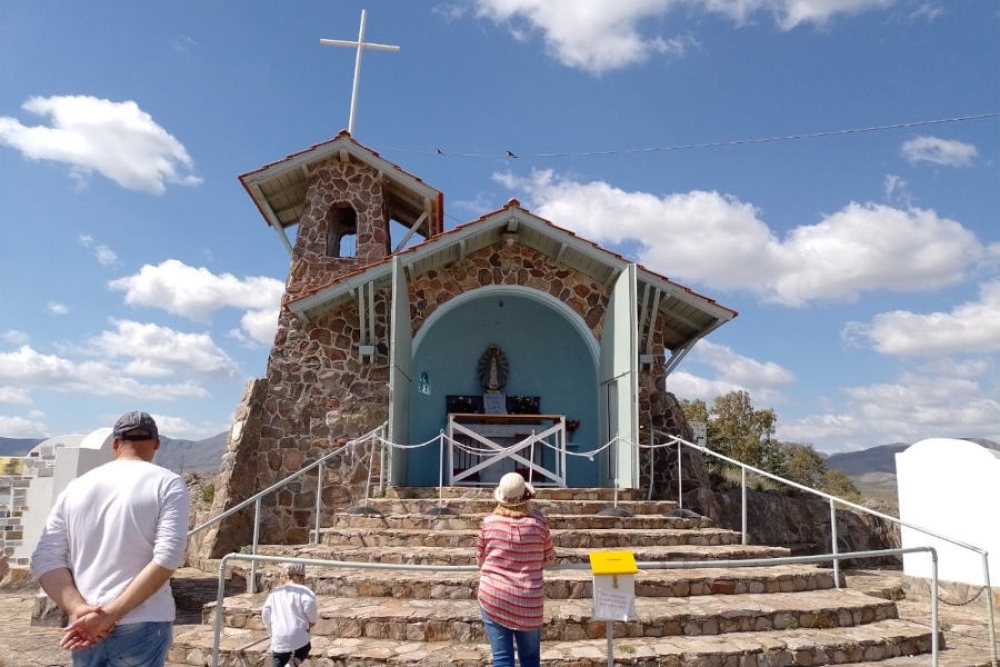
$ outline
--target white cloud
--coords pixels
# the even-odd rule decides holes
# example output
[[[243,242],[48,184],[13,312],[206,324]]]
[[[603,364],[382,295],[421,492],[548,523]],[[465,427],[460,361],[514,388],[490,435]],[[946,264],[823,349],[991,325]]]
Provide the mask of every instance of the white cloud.
[[[184,439],[197,440],[213,436],[229,429],[230,423],[193,423],[186,418],[165,415],[157,413],[151,413],[157,424],[161,434],[176,439]]]
[[[189,173],[193,168],[193,163],[184,146],[158,124],[133,101],[118,102],[86,96],[55,96],[46,98],[36,97],[29,99],[22,107],[25,111],[46,118],[51,125],[28,126],[11,117],[0,117],[0,144],[18,150],[26,158],[34,160],[49,160],[69,165],[74,175],[87,175],[95,171],[125,188],[152,194],[163,194],[168,184],[195,185],[202,181]]]
[[[59,316],[66,316],[69,312],[69,308],[64,304],[57,302],[52,301],[48,303],[46,307],[47,312],[54,315]]]
[[[18,346],[27,344],[30,340],[30,336],[25,332],[17,330],[8,330],[3,332],[0,336],[4,341],[13,345]]]
[[[9,417],[0,415],[0,433],[4,433],[4,437],[17,438],[43,438],[47,437],[48,428],[44,422],[34,418],[16,417]]]
[[[692,362],[705,364],[712,372],[713,379],[708,379],[689,372],[675,371],[667,378],[668,389],[680,399],[694,400],[699,398],[710,405],[717,396],[736,391],[748,391],[756,401],[764,403],[779,403],[785,400],[783,390],[795,381],[794,373],[774,362],[763,362],[741,355],[730,348],[701,339],[686,358]]]
[[[680,400],[701,400],[710,405],[717,396],[727,394],[731,392],[745,390],[742,386],[719,379],[709,379],[686,371],[676,370],[667,377],[667,390],[672,393]]]
[[[526,179],[504,174],[494,176],[500,183],[525,193],[535,214],[606,246],[627,244],[639,247],[638,260],[651,269],[682,282],[693,282],[716,290],[747,290],[765,301],[795,307],[818,301],[850,302],[866,291],[885,290],[908,292],[937,289],[963,282],[971,270],[988,261],[996,249],[984,247],[971,231],[931,210],[894,208],[872,203],[851,203],[815,224],[801,225],[780,238],[760,218],[756,207],[719,192],[697,191],[661,196],[643,192],[628,192],[601,181],[581,183],[547,170],[534,172]]]
[[[476,0],[475,9],[477,15],[507,26],[514,38],[523,42],[532,30],[542,33],[547,50],[563,65],[598,74],[642,63],[655,55],[682,55],[696,40],[687,35],[668,38],[644,32],[641,27],[644,22],[661,19],[676,10],[700,9],[705,13],[721,15],[741,25],[759,13],[773,16],[781,29],[790,30],[802,24],[822,25],[837,15],[857,13],[890,6],[895,0],[576,0],[570,2],[554,2],[550,0]]]
[[[721,345],[702,339],[696,344],[691,353],[692,358],[707,364],[713,368],[727,381],[742,387],[752,387],[758,389],[772,389],[787,386],[794,381],[794,373],[774,362],[762,362],[739,354],[727,346]]]
[[[982,434],[1000,434],[1000,402],[986,397],[994,393],[984,390],[980,383],[966,378],[937,375],[924,375],[910,372],[903,375],[896,383],[871,385],[846,389],[854,408],[873,432],[895,440],[910,442],[929,437],[989,437]]]
[[[948,140],[926,136],[922,136],[905,142],[901,148],[901,155],[910,163],[926,162],[943,166],[958,167],[971,166],[978,155],[978,149],[973,145],[953,140]]]
[[[798,420],[784,421],[779,418],[775,436],[783,442],[794,442],[813,445],[822,450],[824,442],[837,442],[840,450],[862,449],[881,444],[888,444],[888,442],[877,441],[877,437],[866,428],[863,422],[853,415],[841,414],[821,414]],[[873,436],[876,441],[872,441]]]
[[[180,332],[151,323],[142,323],[125,320],[112,321],[115,329],[103,332],[86,343],[85,352],[108,360],[122,358],[128,360],[123,370],[129,375],[144,377],[164,377],[187,372],[206,377],[225,378],[235,377],[237,369],[233,362],[212,340],[210,334],[196,334]]]
[[[924,3],[911,14],[911,18],[916,19],[922,19],[928,22],[932,22],[944,14],[944,8],[934,3]]]
[[[203,323],[214,311],[224,308],[236,308],[250,311],[243,317],[243,327],[253,327],[247,330],[249,335],[256,340],[270,344],[276,326],[277,314],[284,288],[282,281],[267,277],[251,277],[240,279],[228,273],[217,275],[207,269],[191,267],[177,260],[167,260],[156,266],[144,265],[137,274],[111,281],[109,289],[125,292],[125,302],[130,305],[160,308],[170,313]],[[266,320],[270,315],[275,323],[269,335],[266,329]]]
[[[169,400],[185,397],[203,397],[208,395],[204,388],[189,381],[167,384],[144,384],[125,376],[120,368],[101,361],[76,362],[66,358],[41,353],[28,346],[23,346],[16,351],[8,353],[0,353],[0,385],[11,385],[27,390],[44,389],[64,393],[117,397],[132,400],[139,395],[148,400]]]
[[[88,249],[92,250],[99,264],[103,266],[109,266],[115,264],[118,259],[117,254],[110,248],[103,244],[97,244],[91,236],[82,234],[79,238],[80,245]]]
[[[705,0],[706,4],[713,5],[734,6],[742,8],[750,6],[756,8],[772,10],[778,18],[779,25],[786,31],[803,24],[809,23],[821,25],[841,14],[856,14],[893,5],[897,0],[726,0]]]
[[[990,397],[996,396],[995,360],[979,359],[968,361],[942,359],[934,362],[915,366],[902,372],[893,381],[845,388],[843,393],[844,405],[807,418],[779,422],[776,436],[785,441],[808,442],[828,451],[859,449],[897,442],[911,443],[928,437],[973,437],[1000,440],[1000,402]]]
[[[21,387],[0,386],[0,404],[21,405],[31,405],[31,396],[29,391]]]
[[[885,177],[883,187],[885,199],[888,204],[899,205],[905,208],[911,207],[912,199],[907,181],[898,175],[889,174]]]
[[[657,54],[680,55],[691,45],[691,38],[682,36],[666,39],[659,36],[642,34],[638,26],[645,19],[664,15],[677,3],[673,0],[635,0],[608,2],[601,0],[575,0],[569,3],[553,2],[545,0],[477,0],[477,13],[498,23],[508,24],[516,39],[526,39],[525,30],[510,22],[523,21],[529,28],[542,32],[548,50],[561,64],[597,74],[638,64]]]
[[[883,354],[897,356],[925,356],[961,354],[970,350],[980,354],[1000,352],[1000,279],[981,285],[978,300],[960,304],[950,311],[919,314],[900,310],[879,314],[868,323],[851,322],[845,328],[843,336],[851,342],[866,341],[877,351]]]
[[[244,331],[248,333],[253,340],[260,344],[270,346],[273,341],[277,331],[278,321],[278,309],[263,310],[249,311],[244,314],[241,319],[241,325]]]

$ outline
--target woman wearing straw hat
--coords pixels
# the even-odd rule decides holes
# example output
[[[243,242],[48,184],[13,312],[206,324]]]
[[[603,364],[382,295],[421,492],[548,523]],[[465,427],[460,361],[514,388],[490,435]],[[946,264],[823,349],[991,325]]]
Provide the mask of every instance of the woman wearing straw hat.
[[[480,569],[478,597],[487,636],[491,647],[494,667],[514,667],[515,645],[521,667],[537,667],[540,663],[540,644],[544,601],[543,568],[555,564],[555,554],[546,518],[531,511],[531,502],[536,492],[520,474],[512,472],[502,476],[494,495],[498,504],[494,512],[484,519],[477,541],[477,563]]]

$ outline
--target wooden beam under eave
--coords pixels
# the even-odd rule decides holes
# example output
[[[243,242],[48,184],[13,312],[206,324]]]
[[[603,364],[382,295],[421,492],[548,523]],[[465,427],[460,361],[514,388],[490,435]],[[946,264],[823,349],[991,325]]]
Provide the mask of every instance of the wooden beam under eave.
[[[654,295],[652,305],[650,311],[650,317],[649,324],[646,336],[646,342],[645,353],[651,355],[653,350],[653,343],[656,320],[659,309],[659,304],[662,298],[662,292],[658,286],[654,291]]]
[[[614,284],[616,280],[621,273],[622,270],[611,267],[609,269],[609,273],[607,277],[603,283],[604,286],[609,287]]]
[[[271,227],[275,230],[287,251],[290,257],[293,253],[293,249],[282,224],[277,214],[271,206],[269,201],[258,184],[253,182],[251,188],[254,200],[257,201],[266,219]]]
[[[563,263],[563,258],[568,246],[566,243],[561,243],[557,252],[555,259],[556,263]]]
[[[428,215],[425,210],[410,227],[407,233],[393,251],[394,254],[400,251],[411,238],[423,222],[427,219]]]

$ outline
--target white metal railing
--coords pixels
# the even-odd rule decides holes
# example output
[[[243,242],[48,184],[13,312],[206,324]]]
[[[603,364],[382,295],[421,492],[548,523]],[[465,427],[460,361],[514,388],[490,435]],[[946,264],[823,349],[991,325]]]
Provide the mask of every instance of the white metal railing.
[[[836,520],[836,505],[840,504],[856,510],[903,526],[981,555],[983,563],[983,571],[993,666],[1000,665],[995,630],[995,619],[987,551],[980,548],[948,537],[880,512],[808,487],[746,464],[675,436],[653,430],[652,437],[664,437],[668,442],[640,446],[618,438],[597,449],[587,452],[567,453],[564,436],[553,443],[534,435],[509,447],[500,447],[495,443],[484,451],[496,459],[508,456],[528,465],[529,471],[539,471],[533,462],[515,453],[529,446],[536,445],[555,450],[562,480],[565,486],[565,463],[567,454],[584,457],[590,460],[616,442],[623,446],[646,447],[651,449],[651,462],[656,449],[676,445],[678,457],[678,507],[683,508],[682,448],[687,447],[737,466],[741,471],[741,490],[742,542],[748,543],[747,516],[747,473],[755,474],[825,499],[829,502],[831,523],[831,556],[818,560],[833,561],[835,585],[840,586],[838,543]],[[386,450],[393,448],[408,449],[424,447],[439,439],[441,473],[439,480],[440,497],[443,501],[445,451],[446,437],[452,448],[465,446],[443,433],[431,440],[417,445],[401,445],[389,442],[384,436],[388,424],[383,424],[364,435],[325,455],[321,458],[190,531],[189,537],[254,503],[255,509],[252,555],[256,555],[259,536],[259,522],[262,498],[318,466],[315,529],[312,534],[313,544],[319,539],[321,508],[321,492],[325,462],[346,448],[378,440],[381,445],[380,488],[384,488]],[[373,449],[369,453],[369,471],[363,503],[368,504],[374,456]],[[256,561],[253,561],[249,592],[254,593]],[[564,423],[552,428],[560,428],[565,436]],[[616,507],[618,485],[616,480]]]
[[[709,569],[743,567],[763,567],[788,564],[818,563],[851,559],[877,558],[893,555],[924,552],[930,554],[931,564],[930,628],[931,632],[931,667],[939,667],[939,647],[938,556],[934,547],[914,547],[906,549],[895,549],[827,554],[823,555],[731,560],[646,562],[637,562],[639,570],[674,569]],[[212,654],[212,667],[219,667],[221,639],[223,623],[226,572],[229,561],[240,560],[251,562],[251,577],[256,570],[257,562],[284,563],[299,563],[306,566],[336,567],[350,569],[395,570],[411,570],[427,572],[476,572],[479,568],[474,565],[456,566],[358,562],[231,553],[223,557],[219,565]],[[589,563],[566,563],[551,567],[546,570],[591,570]],[[613,634],[608,621],[609,666],[612,663],[610,646]]]
[[[868,514],[938,539],[953,545],[979,554],[982,558],[984,584],[993,666],[1000,664],[995,631],[995,615],[989,567],[988,552],[983,549],[943,535],[929,529],[903,521],[898,518],[831,495],[746,464],[676,436],[653,430],[653,437],[664,437],[677,446],[678,507],[683,508],[682,447],[687,447],[739,467],[741,471],[741,525],[743,545],[748,543],[747,516],[747,472],[775,481],[828,500],[830,507],[831,533],[831,547],[833,556],[838,554],[838,542],[836,518],[836,505],[840,504],[860,512]],[[840,586],[839,559],[834,561],[834,576],[836,585]]]
[[[250,553],[255,556],[259,545],[259,533],[262,499],[309,472],[318,467],[315,514],[315,529],[312,535],[313,543],[319,540],[322,498],[322,489],[325,472],[325,464],[330,458],[342,454],[344,450],[376,441],[384,442],[384,435],[387,424],[383,424],[356,439],[348,441],[341,446],[329,452],[320,458],[214,517],[188,531],[188,540],[198,533],[215,525],[223,520],[253,504],[254,508],[253,533]],[[371,464],[373,457],[370,450],[369,471],[365,490],[364,503],[368,501],[371,483]],[[256,564],[254,561],[248,592],[254,593],[255,570]]]

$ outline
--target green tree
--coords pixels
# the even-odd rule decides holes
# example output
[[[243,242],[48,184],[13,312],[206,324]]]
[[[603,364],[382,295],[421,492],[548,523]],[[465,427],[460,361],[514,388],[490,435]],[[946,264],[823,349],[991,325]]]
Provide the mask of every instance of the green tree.
[[[745,391],[734,391],[715,398],[709,412],[708,439],[709,448],[741,462],[779,475],[784,472],[784,456],[779,443],[772,438],[778,418],[772,409],[755,410],[749,393]]]
[[[813,489],[820,489],[827,471],[825,462],[820,454],[809,444],[785,443],[783,447],[786,459],[787,478],[798,483]]]
[[[689,423],[698,422],[709,423],[709,409],[704,400],[697,399],[692,401],[688,400],[681,401],[681,409],[686,419]]]
[[[847,474],[840,470],[827,470],[820,485],[820,490],[836,497],[856,503],[860,503],[862,499],[861,493]]]

